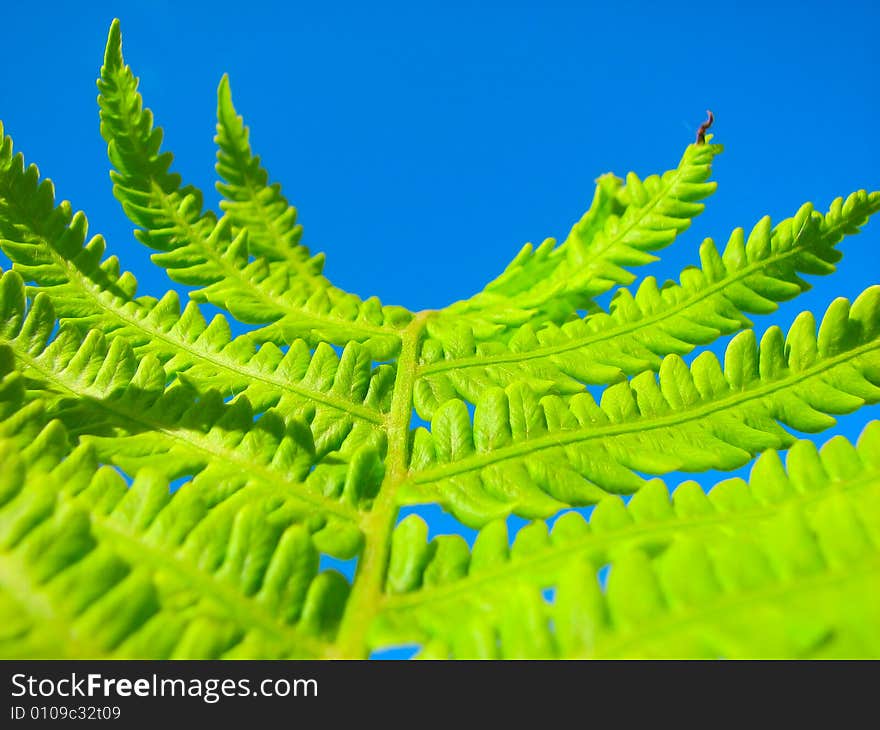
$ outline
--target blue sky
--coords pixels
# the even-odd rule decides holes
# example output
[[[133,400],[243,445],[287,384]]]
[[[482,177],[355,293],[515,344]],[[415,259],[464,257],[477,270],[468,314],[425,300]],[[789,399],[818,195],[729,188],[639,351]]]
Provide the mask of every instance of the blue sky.
[[[110,190],[105,147],[98,133],[95,80],[110,19],[121,17],[126,58],[142,80],[141,90],[166,132],[166,147],[176,154],[176,170],[213,200],[215,88],[223,72],[230,74],[236,105],[252,128],[252,143],[299,211],[307,245],[327,253],[327,275],[343,288],[413,308],[438,307],[474,292],[499,272],[524,242],[563,236],[589,203],[595,177],[604,172],[648,174],[673,167],[709,107],[716,113],[715,138],[727,148],[714,167],[719,187],[706,212],[650,272],[667,279],[696,259],[697,246],[706,235],[723,241],[735,226],[750,226],[764,214],[784,218],[808,200],[823,210],[834,197],[862,187],[880,189],[880,147],[876,140],[879,6],[874,2],[726,3],[625,2],[391,3],[176,3],[145,2],[25,5],[4,8],[4,63],[0,65],[0,117],[21,151],[56,183],[57,193],[88,213],[92,231],[105,233],[112,249],[136,275],[144,293],[159,294],[171,285],[136,241]],[[836,295],[854,296],[878,280],[879,221],[862,234],[845,242],[841,270],[774,316],[755,321],[761,331],[772,321],[786,327],[801,308],[821,312]],[[840,431],[853,438],[877,411],[871,407],[840,421]]]

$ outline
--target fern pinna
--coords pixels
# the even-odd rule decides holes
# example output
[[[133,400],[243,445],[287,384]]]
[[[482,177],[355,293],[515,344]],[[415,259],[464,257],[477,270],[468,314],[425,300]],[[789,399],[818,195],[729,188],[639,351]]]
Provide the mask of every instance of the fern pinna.
[[[708,179],[718,147],[709,136],[687,147],[677,167],[659,176],[599,177],[592,205],[561,244],[527,245],[484,291],[437,311],[415,312],[343,292],[322,275],[323,258],[304,247],[296,212],[253,154],[225,77],[219,86],[217,135],[220,212],[205,209],[201,193],[181,180],[122,57],[119,25],[113,22],[99,79],[101,131],[108,145],[114,193],[170,279],[193,288],[185,307],[173,291],[159,298],[137,293],[136,282],[67,202],[55,204],[53,186],[2,137],[0,152],[0,247],[13,266],[0,277],[0,651],[3,657],[364,657],[383,647],[416,643],[425,657],[607,657],[880,656],[880,427],[871,424],[855,446],[837,436],[820,449],[791,433],[828,429],[839,415],[880,400],[880,286],[832,303],[823,316],[801,313],[787,333],[773,326],[758,341],[747,316],[771,312],[809,287],[803,276],[833,273],[840,243],[880,208],[880,193],[856,192],[821,214],[808,204],[775,226],[765,217],[747,233],[736,229],[723,248],[704,240],[695,265],[667,284],[631,273],[684,232],[716,185]],[[479,536],[430,535],[422,517],[399,518],[402,506],[437,503]],[[726,479],[707,492],[691,481],[670,489],[656,475],[741,467],[757,456],[749,479]],[[353,581],[321,566],[321,554],[358,561]],[[213,304],[252,329],[234,338],[224,314],[206,321],[198,304]],[[696,347],[733,335],[722,362],[709,350],[684,360]],[[510,540],[506,519],[512,514],[532,521]],[[588,520],[571,508],[594,505]],[[610,307],[596,298],[613,290]],[[431,426],[414,428],[414,413]]]

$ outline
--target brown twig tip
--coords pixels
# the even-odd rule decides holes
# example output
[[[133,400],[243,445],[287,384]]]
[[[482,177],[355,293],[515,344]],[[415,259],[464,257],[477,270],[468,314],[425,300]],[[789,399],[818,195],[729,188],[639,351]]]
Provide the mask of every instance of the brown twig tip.
[[[705,135],[707,130],[711,127],[714,122],[714,115],[711,110],[707,110],[707,120],[701,124],[697,131],[696,140],[696,144],[705,144]]]

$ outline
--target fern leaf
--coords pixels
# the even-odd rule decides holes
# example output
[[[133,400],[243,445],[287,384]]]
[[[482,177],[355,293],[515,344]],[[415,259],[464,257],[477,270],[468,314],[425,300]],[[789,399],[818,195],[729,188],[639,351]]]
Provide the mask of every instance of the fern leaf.
[[[10,348],[16,366],[25,374],[28,387],[80,442],[94,445],[98,457],[133,473],[148,467],[170,479],[193,476],[192,484],[206,499],[245,502],[260,494],[280,501],[315,533],[320,549],[343,558],[353,557],[361,546],[362,536],[358,526],[359,510],[366,509],[382,476],[381,465],[384,437],[372,425],[339,418],[338,413],[308,401],[300,402],[297,415],[285,418],[274,408],[254,419],[254,410],[245,393],[226,404],[218,391],[200,392],[184,380],[166,387],[167,376],[156,358],[137,359],[123,338],[109,342],[95,329],[83,339],[76,330],[64,327],[51,339],[55,321],[49,300],[41,293],[26,314],[22,280],[13,271],[0,276],[0,344]],[[324,378],[323,386],[331,397],[361,397],[370,390],[368,363],[358,363],[347,349],[337,367],[327,370],[329,353],[321,351],[303,364],[306,379]]]
[[[219,205],[231,222],[234,230],[247,230],[249,250],[256,256],[289,261],[292,266],[301,269],[296,283],[310,291],[323,285],[318,281],[322,265],[321,256],[312,258],[307,248],[301,245],[302,226],[297,223],[297,209],[289,204],[277,183],[269,184],[269,173],[263,168],[259,157],[252,154],[250,142],[250,130],[235,110],[228,76],[224,75],[218,88],[217,129],[216,143],[218,147],[216,169],[221,179],[216,188],[225,197]]]
[[[310,357],[307,343],[293,341],[286,353],[270,342],[258,347],[249,336],[232,338],[227,320],[219,314],[208,324],[194,302],[181,311],[177,293],[169,292],[161,299],[135,296],[137,282],[129,272],[120,273],[118,260],[112,256],[102,260],[106,245],[100,235],[87,240],[87,220],[82,213],[71,214],[70,205],[65,201],[55,208],[53,187],[48,179],[41,182],[35,165],[25,167],[21,155],[12,155],[12,140],[4,135],[0,152],[0,250],[7,254],[22,277],[37,284],[30,290],[47,294],[63,324],[74,325],[84,333],[93,328],[102,331],[107,338],[127,340],[139,356],[155,356],[164,366],[168,376],[183,374],[196,388],[220,390],[224,395],[244,393],[259,413],[272,406],[288,416],[307,402],[338,409],[346,416],[378,425],[389,405],[393,369],[389,364],[377,367],[364,402],[359,404],[309,386],[315,378],[306,378]],[[326,369],[335,369],[336,357],[326,345],[320,348]],[[370,359],[360,352],[358,343],[351,343],[349,357],[361,363]]]
[[[82,445],[70,451],[67,434],[57,421],[45,421],[38,401],[32,403],[25,423],[0,422],[0,460],[4,465],[0,479],[0,611],[0,655],[9,658],[174,658],[321,657],[332,640],[349,589],[344,577],[332,571],[318,573],[318,555],[306,531],[268,499],[253,499],[245,506],[228,503],[211,508],[196,490],[182,490],[171,497],[166,480],[152,470],[141,471],[129,488],[117,472],[99,462],[91,446]]]
[[[537,328],[547,323],[561,324],[576,310],[596,310],[593,298],[619,284],[630,284],[635,277],[623,267],[643,265],[657,259],[650,252],[669,245],[705,207],[699,201],[713,193],[717,185],[708,182],[712,160],[722,149],[720,145],[703,144],[687,146],[677,169],[641,180],[633,173],[627,175],[626,184],[611,174],[599,177],[593,202],[589,210],[573,227],[563,243],[556,247],[554,239],[546,239],[536,250],[528,243],[501,275],[474,297],[448,306],[427,326],[431,336],[443,342],[463,326],[470,328],[478,340],[507,340],[518,327],[527,324]]]
[[[831,274],[840,255],[835,247],[846,235],[855,234],[880,207],[880,193],[855,192],[845,200],[838,197],[823,217],[806,203],[793,218],[786,219],[771,230],[770,218],[763,218],[746,238],[741,228],[734,232],[722,254],[708,238],[700,248],[701,268],[689,267],[682,272],[679,283],[658,287],[655,279],[647,276],[634,294],[627,289],[618,289],[609,313],[593,314],[557,326],[547,325],[537,331],[528,323],[517,330],[508,344],[480,343],[466,335],[444,341],[428,338],[423,348],[422,376],[415,392],[415,404],[421,418],[430,419],[441,402],[455,396],[475,403],[487,388],[525,381],[537,392],[566,395],[583,391],[585,384],[611,383],[646,370],[657,370],[665,354],[687,355],[695,346],[708,344],[720,336],[752,326],[745,313],[769,314],[776,310],[778,302],[790,299],[810,287],[798,274]]]
[[[303,246],[297,214],[256,157],[224,76],[217,94],[220,215],[204,208],[201,192],[181,182],[122,54],[118,21],[113,21],[99,81],[102,133],[108,144],[115,193],[160,267],[195,290],[183,309],[176,294],[139,296],[136,281],[66,201],[55,205],[53,185],[24,161],[0,126],[0,248],[14,264],[0,282],[0,657],[224,658],[363,657],[373,647],[416,641],[426,657],[783,656],[875,656],[880,654],[877,553],[880,546],[880,425],[869,427],[855,449],[838,437],[819,450],[792,434],[831,428],[835,416],[880,401],[880,285],[830,305],[818,329],[811,313],[801,313],[787,334],[771,326],[758,343],[747,315],[769,313],[807,288],[803,276],[832,273],[840,255],[835,246],[880,208],[880,193],[856,192],[821,216],[808,205],[773,229],[765,218],[748,235],[736,230],[722,254],[707,238],[699,262],[662,287],[650,276],[631,292],[632,273],[689,226],[716,185],[707,181],[718,144],[689,145],[677,169],[655,177],[599,178],[593,204],[561,245],[527,246],[501,276],[472,298],[438,311],[414,313],[340,291],[323,274],[323,257]],[[428,538],[428,525],[414,516],[398,521],[403,505],[437,503],[480,532],[472,548],[459,536]],[[757,456],[750,480],[726,479],[706,494],[691,481],[670,492],[655,474],[737,468]],[[207,322],[198,307],[208,301],[255,328],[233,339],[226,315]],[[682,355],[742,328],[720,359],[705,351],[686,365]],[[320,553],[357,562],[353,581],[320,568]],[[510,542],[504,520],[511,513],[534,520]],[[593,298],[620,285],[606,313]],[[588,523],[566,508],[596,504]],[[431,419],[431,429],[413,428],[414,414]],[[598,404],[585,386],[607,384]],[[786,468],[776,450],[788,448]]]
[[[375,647],[417,643],[428,657],[712,657],[875,656],[880,649],[880,626],[876,587],[880,576],[880,422],[868,425],[856,448],[838,436],[818,451],[811,441],[798,441],[788,453],[786,467],[775,450],[766,452],[754,467],[748,484],[740,478],[721,482],[706,494],[695,482],[685,482],[672,492],[655,479],[624,506],[618,496],[600,500],[588,522],[575,512],[561,516],[550,531],[542,521],[521,528],[511,546],[504,521],[491,522],[478,535],[471,551],[459,536],[440,535],[428,543],[426,523],[412,514],[395,530],[384,606],[370,636]],[[609,570],[606,588],[596,578],[602,566]]]
[[[235,228],[241,208],[218,220],[212,212],[204,212],[201,192],[190,186],[182,187],[179,176],[170,172],[171,153],[161,152],[162,130],[154,127],[152,113],[144,108],[137,80],[123,59],[118,21],[111,28],[99,81],[102,134],[108,144],[108,154],[116,169],[111,173],[115,193],[131,220],[141,228],[136,233],[139,241],[158,251],[151,259],[166,269],[173,280],[200,288],[190,293],[194,300],[219,305],[244,323],[273,323],[261,335],[283,345],[294,337],[309,337],[314,345],[322,340],[341,345],[357,339],[375,351],[376,359],[388,359],[400,343],[396,331],[407,324],[411,315],[402,307],[385,307],[375,298],[363,302],[355,296],[334,288],[320,274],[323,257],[308,258],[307,249],[278,246],[272,260],[265,255],[266,241],[257,230],[255,245],[248,244],[249,231]],[[221,169],[240,182],[245,183],[247,172],[235,168],[236,163],[250,165],[243,127],[228,126],[231,109],[221,115]],[[289,256],[277,260],[286,250]]]
[[[704,351],[689,368],[677,354],[665,358],[657,376],[649,371],[606,389],[598,406],[589,393],[580,393],[567,402],[556,396],[539,397],[522,384],[488,390],[476,406],[473,423],[462,400],[447,401],[436,412],[429,432],[422,427],[416,432],[413,451],[414,474],[400,492],[402,503],[440,502],[466,524],[477,526],[510,512],[526,517],[546,517],[566,506],[596,503],[606,492],[627,493],[637,490],[644,481],[635,472],[696,471],[739,468],[764,449],[786,447],[794,439],[780,424],[805,432],[817,432],[835,425],[831,414],[850,413],[866,403],[880,402],[880,316],[880,287],[871,287],[852,304],[839,298],[828,308],[817,336],[814,318],[808,311],[799,315],[786,337],[778,327],[769,328],[758,345],[753,330],[742,331],[728,346],[723,370],[714,354]]]

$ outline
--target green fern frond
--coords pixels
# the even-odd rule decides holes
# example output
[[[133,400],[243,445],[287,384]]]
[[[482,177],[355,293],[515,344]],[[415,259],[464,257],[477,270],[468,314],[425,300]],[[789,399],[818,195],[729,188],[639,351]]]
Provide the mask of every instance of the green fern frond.
[[[15,429],[8,419],[0,425],[0,576],[0,655],[9,658],[120,658],[149,656],[157,658],[321,657],[335,632],[350,585],[335,571],[318,572],[318,554],[306,529],[270,499],[253,498],[245,505],[224,504],[211,507],[197,489],[185,489],[172,498],[165,478],[150,470],[141,471],[129,488],[115,469],[102,465],[90,445],[80,445],[70,452],[67,435],[58,422],[39,418],[40,402],[31,403],[30,431],[38,420],[44,425],[36,434]]]
[[[547,239],[536,249],[528,243],[501,275],[475,296],[447,307],[427,325],[429,334],[443,343],[461,327],[468,327],[477,339],[506,341],[517,328],[527,323],[536,328],[548,323],[562,324],[577,310],[596,310],[593,298],[609,290],[616,284],[630,284],[636,277],[623,267],[644,265],[657,259],[648,252],[668,246],[704,208],[700,201],[715,191],[716,184],[707,182],[713,157],[722,151],[720,145],[703,144],[687,146],[677,169],[641,180],[632,172],[627,175],[626,183],[609,174],[599,178],[592,206],[572,229],[563,243],[557,247],[554,239]]]
[[[302,226],[297,223],[297,211],[285,198],[278,183],[269,184],[269,174],[262,166],[259,157],[252,154],[250,142],[250,130],[235,110],[228,76],[224,75],[218,88],[217,133],[215,140],[218,147],[216,170],[222,180],[215,185],[224,198],[219,206],[230,219],[234,230],[247,230],[249,252],[256,256],[289,261],[292,266],[301,270],[294,282],[308,292],[326,285],[320,278],[323,262],[323,253],[312,258],[307,248],[301,245]]]
[[[444,340],[429,338],[423,346],[421,376],[415,391],[415,404],[421,418],[430,419],[441,402],[457,397],[475,403],[487,388],[522,381],[539,393],[571,394],[581,392],[586,384],[607,384],[646,370],[657,370],[665,354],[686,355],[696,346],[709,344],[720,336],[752,326],[745,313],[769,314],[777,310],[777,302],[789,300],[810,287],[798,274],[832,274],[841,255],[834,247],[847,235],[855,234],[880,207],[880,194],[858,191],[845,199],[837,198],[823,217],[807,204],[792,218],[786,219],[772,229],[769,217],[761,220],[746,238],[741,228],[735,230],[722,254],[709,238],[700,247],[701,268],[689,267],[682,271],[678,284],[669,282],[659,288],[654,277],[646,277],[634,294],[624,288],[617,290],[608,314],[600,313],[535,330],[529,323],[517,329],[508,343],[477,343],[463,325],[456,336]]]
[[[215,389],[225,394],[245,394],[259,412],[273,406],[287,416],[306,403],[338,408],[347,416],[377,424],[382,422],[381,410],[388,410],[393,372],[391,365],[380,365],[375,372],[366,406],[337,398],[309,385],[334,376],[336,356],[328,345],[318,346],[319,363],[309,377],[310,349],[304,342],[293,341],[285,353],[271,342],[258,346],[249,336],[232,338],[228,321],[219,314],[208,324],[193,301],[182,310],[176,292],[170,291],[161,299],[135,296],[137,282],[129,272],[120,273],[118,260],[113,256],[102,260],[106,245],[100,235],[87,240],[87,220],[82,213],[72,214],[66,200],[55,208],[53,186],[49,180],[40,181],[36,166],[25,167],[21,155],[12,156],[12,140],[4,135],[0,155],[0,249],[14,262],[14,268],[25,281],[34,282],[29,291],[47,293],[62,323],[75,326],[84,333],[97,328],[110,339],[124,339],[140,357],[153,356],[163,363],[168,376],[182,374],[198,389]],[[349,359],[359,362],[359,372],[370,359],[355,341],[348,347]]]
[[[659,379],[651,370],[605,390],[598,405],[589,393],[581,393],[566,401],[555,395],[540,397],[521,383],[487,390],[476,406],[473,422],[463,401],[447,400],[436,412],[429,431],[423,428],[416,430],[412,461],[415,472],[400,492],[402,503],[438,502],[466,524],[476,526],[511,512],[524,517],[546,517],[567,506],[593,504],[608,492],[630,494],[644,483],[635,472],[656,473],[739,468],[764,449],[787,447],[794,439],[781,425],[805,432],[818,432],[836,424],[831,414],[844,414],[880,400],[880,285],[866,290],[853,304],[838,298],[827,311],[817,334],[812,313],[799,314],[786,337],[778,327],[770,327],[758,345],[753,330],[742,331],[727,347],[723,368],[713,353],[704,351],[689,368],[677,354],[666,357],[659,369]]]
[[[747,315],[769,313],[809,287],[803,276],[832,273],[840,256],[836,245],[880,209],[880,193],[859,191],[821,215],[808,204],[774,228],[765,217],[747,236],[737,229],[722,254],[708,238],[700,248],[700,263],[661,287],[650,275],[631,291],[633,272],[686,229],[716,185],[708,179],[718,144],[690,144],[676,170],[648,178],[600,176],[592,206],[561,245],[526,246],[500,277],[471,299],[418,314],[343,292],[323,277],[323,258],[303,246],[297,214],[251,150],[248,128],[235,110],[226,76],[217,91],[220,214],[204,209],[202,193],[178,177],[121,51],[119,24],[113,21],[99,81],[102,134],[107,141],[115,193],[158,263],[177,281],[195,287],[185,308],[174,292],[148,297],[68,202],[55,203],[53,184],[25,163],[0,125],[0,247],[14,267],[0,274],[0,657],[351,658],[401,642],[417,643],[428,657],[779,656],[879,656],[880,425],[867,428],[856,449],[837,437],[820,450],[791,434],[829,429],[835,416],[880,401],[880,285],[830,305],[819,327],[808,311],[798,316],[787,335],[774,325],[758,341]],[[403,505],[438,503],[466,525],[481,528],[472,550],[460,536],[427,537],[428,527],[418,516],[398,520]],[[739,468],[757,456],[750,481],[726,480],[706,494],[692,481],[670,492],[653,474]],[[206,301],[257,327],[234,338],[226,315],[207,322],[198,306]],[[358,563],[353,579],[319,568],[322,553]],[[708,351],[683,361],[695,348],[736,332],[722,362]],[[537,520],[521,530],[511,546],[504,519],[511,514]],[[561,511],[596,504],[589,521]],[[594,299],[619,285],[607,313]],[[607,384],[597,404],[586,387]],[[596,577],[601,566],[611,566],[606,588]],[[431,419],[430,429],[415,427],[416,415]],[[787,471],[775,450],[788,448]]]
[[[518,532],[511,547],[505,522],[492,522],[479,533],[471,550],[459,536],[439,536],[427,542],[427,524],[413,514],[395,529],[384,604],[371,638],[374,646],[419,644],[427,657],[705,657],[876,656],[880,648],[880,616],[877,589],[880,570],[880,422],[868,425],[856,448],[840,437],[833,438],[819,452],[811,441],[799,441],[790,449],[785,467],[776,451],[768,451],[757,461],[748,483],[739,478],[721,482],[706,494],[695,482],[685,482],[671,493],[659,479],[649,483],[625,506],[619,497],[606,497],[596,506],[588,522],[574,511],[561,516],[549,531],[546,522],[532,522]],[[596,577],[601,566],[610,567],[606,589]]]
[[[221,306],[242,322],[275,325],[263,331],[262,337],[283,344],[296,337],[342,345],[354,340],[364,342],[378,360],[391,358],[400,342],[396,332],[408,323],[412,315],[401,307],[383,307],[376,297],[365,301],[331,286],[321,274],[323,256],[311,257],[303,246],[292,248],[281,236],[269,244],[265,230],[256,229],[254,245],[249,244],[250,229],[237,228],[246,212],[237,204],[221,219],[203,208],[202,193],[191,187],[182,187],[179,175],[170,172],[172,154],[161,152],[162,130],[153,126],[152,112],[144,108],[137,80],[122,58],[120,27],[115,21],[109,35],[100,81],[101,132],[108,144],[108,154],[116,169],[111,173],[115,193],[130,219],[141,228],[135,232],[139,241],[158,251],[151,259],[166,270],[174,281],[199,287],[191,293],[192,299]],[[225,190],[241,198],[248,186],[270,207],[257,210],[264,217],[279,201],[266,199],[259,163],[251,160],[245,130],[221,89],[219,133],[219,170],[231,178]],[[270,217],[260,219],[273,225],[287,225]]]
[[[14,271],[0,276],[0,343],[11,350],[15,365],[25,375],[28,391],[45,403],[47,410],[83,442],[94,445],[98,457],[131,473],[150,467],[170,479],[188,476],[206,500],[233,500],[242,504],[260,494],[281,501],[316,533],[316,541],[324,551],[347,559],[361,547],[360,510],[367,509],[381,478],[384,437],[374,424],[342,418],[335,408],[322,407],[316,399],[302,399],[287,419],[275,408],[264,411],[257,422],[246,390],[227,405],[217,390],[201,392],[184,379],[168,386],[165,371],[155,357],[137,358],[123,338],[109,341],[95,329],[83,338],[76,330],[64,326],[52,340],[55,319],[49,299],[41,292],[26,314],[24,284]],[[302,361],[302,377],[329,399],[345,399],[352,405],[382,396],[383,378],[370,378],[369,363],[351,354],[359,346],[352,342],[339,360],[329,347]]]

